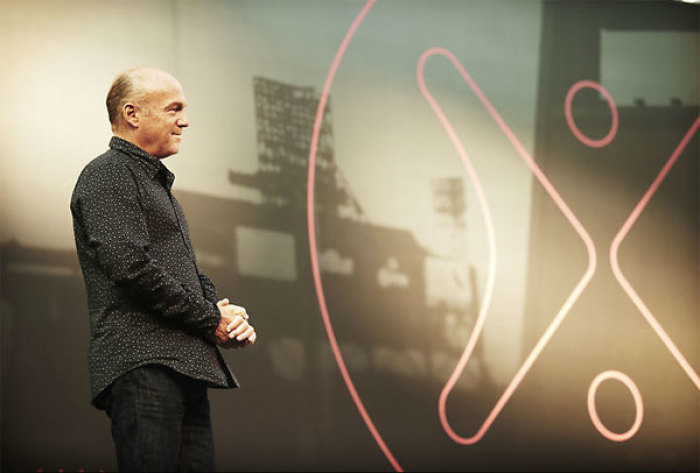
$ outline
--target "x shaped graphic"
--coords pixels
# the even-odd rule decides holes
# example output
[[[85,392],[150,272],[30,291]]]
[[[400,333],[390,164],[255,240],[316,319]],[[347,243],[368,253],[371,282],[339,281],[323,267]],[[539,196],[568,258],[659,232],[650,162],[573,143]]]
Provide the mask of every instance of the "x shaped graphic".
[[[489,429],[574,305],[594,275],[597,265],[597,259],[595,245],[587,231],[475,82],[453,54],[443,48],[432,48],[423,53],[418,63],[418,83],[421,91],[445,129],[463,162],[474,188],[485,221],[489,245],[489,267],[483,304],[465,349],[456,367],[442,391],[439,400],[439,416],[443,428],[455,442],[466,445],[477,443]],[[584,243],[588,256],[588,266],[585,272],[521,366],[477,432],[469,437],[460,436],[451,428],[446,413],[446,400],[469,361],[482,330],[492,297],[496,263],[495,234],[488,204],[480,182],[469,157],[446,116],[425,85],[424,70],[427,59],[434,55],[442,55],[451,62],[495,121]],[[618,371],[610,370],[599,374],[591,384],[588,394],[588,408],[593,424],[602,435],[613,441],[625,441],[635,435],[641,424],[643,415],[643,404],[638,388],[628,376]],[[579,81],[570,88],[565,101],[565,114],[572,133],[587,146],[596,147],[606,146],[614,139],[618,124],[617,110],[610,94],[597,83],[590,81]],[[651,185],[618,232],[610,247],[610,262],[615,278],[694,384],[700,390],[700,378],[636,292],[619,268],[618,249],[634,224],[700,125],[699,116],[685,135]],[[633,425],[626,433],[615,433],[606,428],[598,416],[595,406],[595,396],[598,386],[606,379],[616,379],[624,383],[630,390],[635,401],[636,415]],[[610,132],[600,140],[592,140],[581,133],[576,126],[571,111],[571,105],[576,92],[584,87],[598,90],[607,99],[612,115],[612,122]]]

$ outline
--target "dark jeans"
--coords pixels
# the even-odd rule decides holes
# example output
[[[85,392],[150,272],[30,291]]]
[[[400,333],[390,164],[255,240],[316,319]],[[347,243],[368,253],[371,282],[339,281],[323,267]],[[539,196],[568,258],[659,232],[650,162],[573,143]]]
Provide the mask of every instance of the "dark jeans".
[[[147,365],[130,371],[116,380],[108,392],[106,410],[112,421],[112,435],[115,445],[119,471],[214,471],[214,450],[207,388],[204,383],[185,376],[161,365]]]

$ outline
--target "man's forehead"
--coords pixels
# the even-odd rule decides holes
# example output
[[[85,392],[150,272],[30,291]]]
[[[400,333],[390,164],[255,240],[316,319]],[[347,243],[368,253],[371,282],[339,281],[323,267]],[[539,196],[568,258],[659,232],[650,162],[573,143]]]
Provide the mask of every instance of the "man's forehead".
[[[182,93],[182,88],[180,84],[176,79],[171,76],[167,76],[154,76],[149,78],[144,81],[144,88],[150,91],[155,92],[165,92]]]
[[[176,101],[185,101],[184,93],[181,87],[153,87],[148,90],[148,95],[152,97],[156,97],[169,100]]]
[[[185,106],[186,102],[183,89],[175,79],[171,80],[157,81],[150,82],[146,88],[148,99],[166,102],[168,105],[172,103],[179,103]]]

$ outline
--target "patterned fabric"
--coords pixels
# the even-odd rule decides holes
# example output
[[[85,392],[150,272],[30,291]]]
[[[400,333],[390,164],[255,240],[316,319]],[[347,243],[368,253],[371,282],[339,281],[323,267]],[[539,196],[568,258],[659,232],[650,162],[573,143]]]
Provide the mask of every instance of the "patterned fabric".
[[[211,280],[198,268],[183,211],[171,192],[174,176],[158,159],[125,140],[113,136],[108,151],[90,162],[83,170],[74,189],[70,206],[72,212],[76,247],[87,291],[91,334],[88,357],[93,405],[101,409],[100,395],[115,379],[134,368],[148,364],[163,364],[184,375],[207,382],[212,387],[237,387],[237,383],[213,341],[213,333],[220,321],[217,292]]]

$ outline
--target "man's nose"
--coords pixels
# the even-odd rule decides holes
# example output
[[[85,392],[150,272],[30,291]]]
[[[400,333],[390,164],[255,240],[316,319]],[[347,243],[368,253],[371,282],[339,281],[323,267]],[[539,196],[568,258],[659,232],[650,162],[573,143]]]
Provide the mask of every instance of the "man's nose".
[[[181,128],[184,128],[189,126],[189,121],[187,115],[183,112],[180,118],[176,121],[176,125]]]

